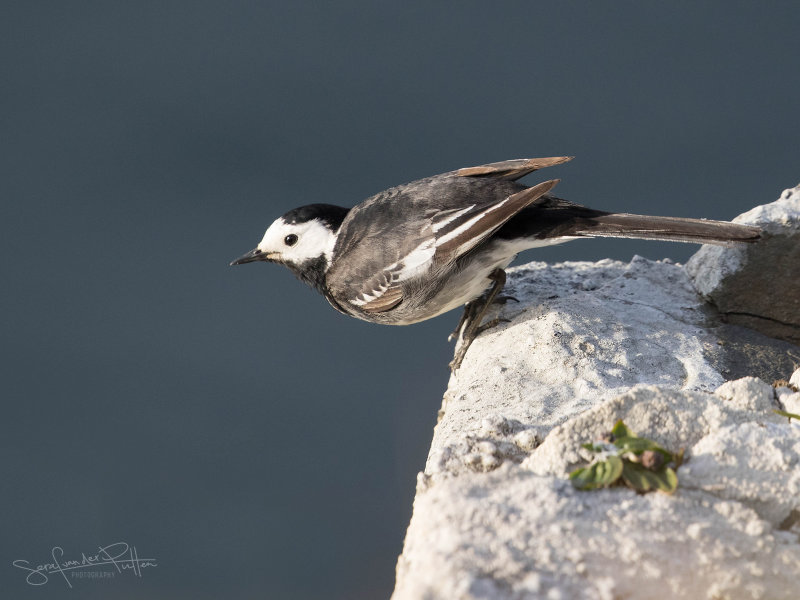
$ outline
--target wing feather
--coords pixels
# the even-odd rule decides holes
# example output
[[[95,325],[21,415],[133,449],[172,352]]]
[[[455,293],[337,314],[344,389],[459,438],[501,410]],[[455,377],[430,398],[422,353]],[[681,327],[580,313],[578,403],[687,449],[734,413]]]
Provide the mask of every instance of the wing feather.
[[[464,177],[487,177],[512,180],[516,180],[530,173],[540,169],[561,164],[571,160],[575,157],[567,156],[555,157],[509,160],[472,167],[459,169],[454,174]]]
[[[383,291],[377,298],[364,303],[361,307],[365,311],[373,313],[385,312],[394,308],[403,301],[403,296],[402,288],[398,286],[393,286]]]

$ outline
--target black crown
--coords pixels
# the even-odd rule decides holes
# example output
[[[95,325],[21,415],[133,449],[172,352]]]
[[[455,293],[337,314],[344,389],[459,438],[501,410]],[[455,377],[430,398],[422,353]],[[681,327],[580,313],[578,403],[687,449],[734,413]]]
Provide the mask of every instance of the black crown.
[[[284,214],[282,218],[287,224],[305,223],[316,219],[321,221],[331,230],[336,231],[343,221],[350,209],[328,204],[312,204],[296,208]]]

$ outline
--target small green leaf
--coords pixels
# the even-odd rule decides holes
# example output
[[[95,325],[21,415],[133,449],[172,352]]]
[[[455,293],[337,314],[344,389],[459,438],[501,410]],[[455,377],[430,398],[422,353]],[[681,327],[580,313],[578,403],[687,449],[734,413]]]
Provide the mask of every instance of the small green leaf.
[[[672,453],[662,448],[650,439],[629,436],[615,439],[614,445],[619,448],[621,454],[629,452],[639,455],[648,450],[659,453],[662,456],[664,464],[673,461],[674,457]]]
[[[621,419],[616,422],[611,432],[615,439],[623,437],[635,437],[635,434],[628,429],[624,424]]]
[[[630,487],[642,493],[650,491],[654,489],[670,493],[674,492],[678,484],[677,476],[671,468],[664,468],[658,471],[652,471],[638,464],[625,461],[622,476],[625,483]]]
[[[678,486],[678,480],[676,472],[670,467],[666,467],[663,472],[663,480],[665,484],[665,487],[658,488],[663,491],[670,494],[676,490]]]
[[[570,474],[570,479],[575,487],[582,490],[590,490],[608,486],[617,481],[622,474],[624,468],[622,459],[616,456],[610,456],[607,460],[599,461],[587,467],[577,469]]]
[[[637,453],[637,454],[647,450],[656,450],[659,448],[656,443],[648,439],[630,436],[624,436],[626,437],[615,438],[614,445],[624,451]]]
[[[625,483],[630,487],[638,491],[643,492],[649,491],[651,487],[650,483],[647,477],[646,469],[640,468],[642,467],[637,468],[638,465],[625,460],[622,477]]]
[[[609,456],[605,462],[607,464],[607,468],[605,472],[605,480],[607,486],[615,482],[621,476],[623,469],[623,462],[621,458],[617,456]]]
[[[600,452],[604,449],[603,448],[592,443],[585,443],[581,445],[581,447],[587,450],[594,452]]]
[[[788,412],[781,410],[774,409],[773,412],[781,416],[789,418],[789,419],[793,419],[800,420],[800,415]]]
[[[569,477],[574,487],[583,490],[590,489],[589,485],[590,473],[588,467],[582,467],[572,471]]]

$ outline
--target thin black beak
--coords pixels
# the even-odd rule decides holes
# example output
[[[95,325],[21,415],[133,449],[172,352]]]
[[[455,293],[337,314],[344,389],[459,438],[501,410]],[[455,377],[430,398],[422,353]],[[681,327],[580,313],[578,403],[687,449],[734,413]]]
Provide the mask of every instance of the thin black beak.
[[[268,261],[267,254],[256,248],[236,259],[230,263],[230,266],[238,265],[258,261]]]

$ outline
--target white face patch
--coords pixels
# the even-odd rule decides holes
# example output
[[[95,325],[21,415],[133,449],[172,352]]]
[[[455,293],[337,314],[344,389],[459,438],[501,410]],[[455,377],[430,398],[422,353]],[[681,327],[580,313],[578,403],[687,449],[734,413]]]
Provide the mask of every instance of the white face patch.
[[[318,220],[313,220],[301,223],[287,224],[281,216],[267,230],[257,248],[266,254],[271,259],[289,263],[299,264],[324,256],[330,264],[332,254],[336,239],[335,234]]]

